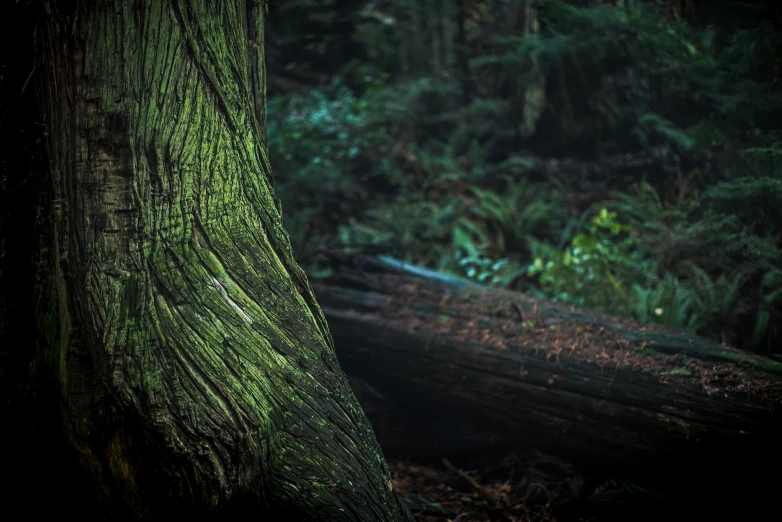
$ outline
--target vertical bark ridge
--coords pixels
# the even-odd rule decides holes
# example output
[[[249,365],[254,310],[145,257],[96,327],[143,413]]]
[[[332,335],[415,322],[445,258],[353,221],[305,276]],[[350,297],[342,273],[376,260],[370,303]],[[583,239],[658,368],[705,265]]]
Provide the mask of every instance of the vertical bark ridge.
[[[337,363],[327,324],[301,269],[296,265],[273,191],[264,133],[262,23],[263,9],[258,1],[143,0],[83,2],[73,17],[66,17],[50,2],[46,36],[48,125],[52,127],[50,149],[56,197],[56,229],[64,304],[60,315],[73,317],[95,370],[120,414],[105,416],[114,434],[96,448],[88,427],[74,431],[74,439],[113,480],[114,488],[131,488],[130,503],[151,492],[141,466],[130,457],[134,445],[144,444],[167,485],[160,497],[172,496],[190,504],[214,508],[229,506],[237,499],[291,513],[303,520],[406,520],[409,516],[391,487],[390,474],[372,432]],[[71,367],[65,363],[61,377],[72,413],[86,425],[96,422],[96,412],[74,406]],[[76,360],[76,342],[62,348],[64,361]],[[123,429],[123,418],[140,423],[138,430]]]

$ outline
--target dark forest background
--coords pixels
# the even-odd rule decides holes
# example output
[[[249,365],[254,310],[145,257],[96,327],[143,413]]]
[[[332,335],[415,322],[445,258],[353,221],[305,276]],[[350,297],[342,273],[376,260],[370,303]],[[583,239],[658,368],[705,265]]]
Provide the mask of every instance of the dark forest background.
[[[326,248],[389,253],[407,261],[535,295],[635,319],[676,327],[757,353],[779,356],[782,351],[782,88],[782,8],[776,2],[671,0],[639,1],[403,0],[351,1],[280,0],[270,3],[267,28],[269,145],[278,191],[297,258],[312,277],[329,275],[316,254]],[[6,323],[25,321],[33,298],[14,291],[33,275],[28,258],[3,255],[4,251],[31,251],[38,193],[46,189],[43,133],[35,103],[32,14],[24,2],[8,9],[30,35],[3,32],[7,52],[2,63],[0,133],[5,150],[0,165],[0,281],[0,338]],[[2,124],[24,120],[23,129]]]
[[[398,0],[376,1],[285,1],[272,2],[267,30],[269,147],[286,221],[299,262],[315,277],[329,274],[316,255],[320,249],[337,247],[357,251],[385,252],[413,263],[539,296],[643,321],[663,324],[763,354],[780,353],[782,314],[782,175],[781,8],[773,2],[672,0],[644,1]]]

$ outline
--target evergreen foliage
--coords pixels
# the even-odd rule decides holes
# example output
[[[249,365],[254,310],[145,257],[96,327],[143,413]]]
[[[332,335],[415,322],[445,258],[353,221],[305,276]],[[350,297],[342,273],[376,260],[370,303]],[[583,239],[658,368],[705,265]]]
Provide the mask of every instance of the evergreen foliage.
[[[545,297],[688,330],[759,352],[778,351],[782,313],[782,260],[779,232],[782,226],[782,108],[779,9],[765,4],[695,3],[695,12],[680,13],[667,2],[486,1],[396,1],[334,4],[315,14],[301,9],[300,26],[339,19],[339,29],[323,22],[323,60],[330,60],[332,71],[320,78],[300,72],[315,70],[315,64],[281,52],[276,76],[294,81],[300,88],[283,93],[270,89],[270,148],[288,228],[299,258],[311,261],[310,274],[324,274],[311,254],[326,246],[382,248],[409,261],[466,276],[486,284],[508,286]],[[351,43],[332,53],[327,44],[346,23],[352,27]],[[304,3],[288,0],[288,10]]]

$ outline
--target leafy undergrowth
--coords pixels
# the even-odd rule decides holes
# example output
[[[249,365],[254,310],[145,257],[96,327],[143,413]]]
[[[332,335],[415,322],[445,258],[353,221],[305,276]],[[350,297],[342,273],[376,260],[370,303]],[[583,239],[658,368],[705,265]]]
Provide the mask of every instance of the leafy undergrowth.
[[[297,93],[290,89],[269,99],[269,147],[285,218],[297,258],[312,276],[328,275],[326,269],[311,261],[318,250],[337,246],[349,251],[380,250],[413,263],[467,277],[487,285],[511,288],[536,296],[687,331],[758,353],[778,352],[782,341],[782,246],[780,239],[782,188],[782,139],[778,127],[782,98],[773,87],[780,69],[768,67],[780,40],[767,15],[747,19],[742,30],[722,28],[714,41],[714,27],[667,18],[648,2],[634,7],[577,7],[561,1],[542,2],[534,15],[541,24],[534,35],[504,22],[523,19],[514,10],[524,3],[469,2],[466,39],[469,85],[463,84],[463,71],[452,70],[459,57],[442,58],[461,43],[443,47],[439,24],[455,24],[453,11],[429,12],[431,3],[396,0],[355,13],[354,43],[366,56],[338,67]],[[284,67],[305,67],[295,59]],[[371,24],[384,19],[382,32]],[[421,32],[419,21],[435,32]]]

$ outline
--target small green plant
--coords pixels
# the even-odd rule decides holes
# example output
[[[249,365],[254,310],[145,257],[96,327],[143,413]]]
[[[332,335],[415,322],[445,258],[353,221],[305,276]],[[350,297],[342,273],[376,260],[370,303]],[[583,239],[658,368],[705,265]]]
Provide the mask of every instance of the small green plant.
[[[554,299],[604,310],[611,310],[627,300],[629,286],[636,281],[644,282],[649,279],[646,261],[638,258],[635,253],[636,240],[628,234],[632,228],[618,222],[616,213],[603,208],[590,221],[584,231],[576,235],[564,251],[557,251],[549,246],[538,242],[534,243],[535,259],[526,272],[531,276],[537,276],[542,289]]]
[[[661,279],[654,281],[647,285],[632,284],[628,297],[627,310],[632,317],[642,322],[655,323],[687,330],[694,332],[705,324],[705,315],[698,310],[696,300],[689,288],[682,284],[679,279],[668,273]]]
[[[546,232],[556,227],[562,219],[553,203],[540,198],[540,188],[532,184],[506,177],[505,186],[502,193],[473,186],[470,189],[476,200],[471,210],[472,216],[484,224],[485,228],[491,231],[491,243],[501,254],[516,253],[526,250],[528,238],[533,235],[544,236]]]
[[[492,286],[498,286],[502,285],[503,281],[500,275],[501,270],[508,264],[508,260],[504,259],[494,260],[490,258],[486,258],[479,255],[475,257],[471,256],[465,257],[459,260],[459,264],[468,278],[480,283]]]
[[[295,250],[313,251],[323,237],[331,234],[351,216],[355,216],[367,194],[366,179],[375,175],[387,165],[373,159],[374,150],[385,137],[384,129],[377,127],[369,128],[368,121],[371,107],[364,98],[356,95],[337,79],[321,90],[313,90],[306,95],[297,94],[270,98],[268,105],[268,146],[276,182],[275,191],[283,203],[284,220]]]

